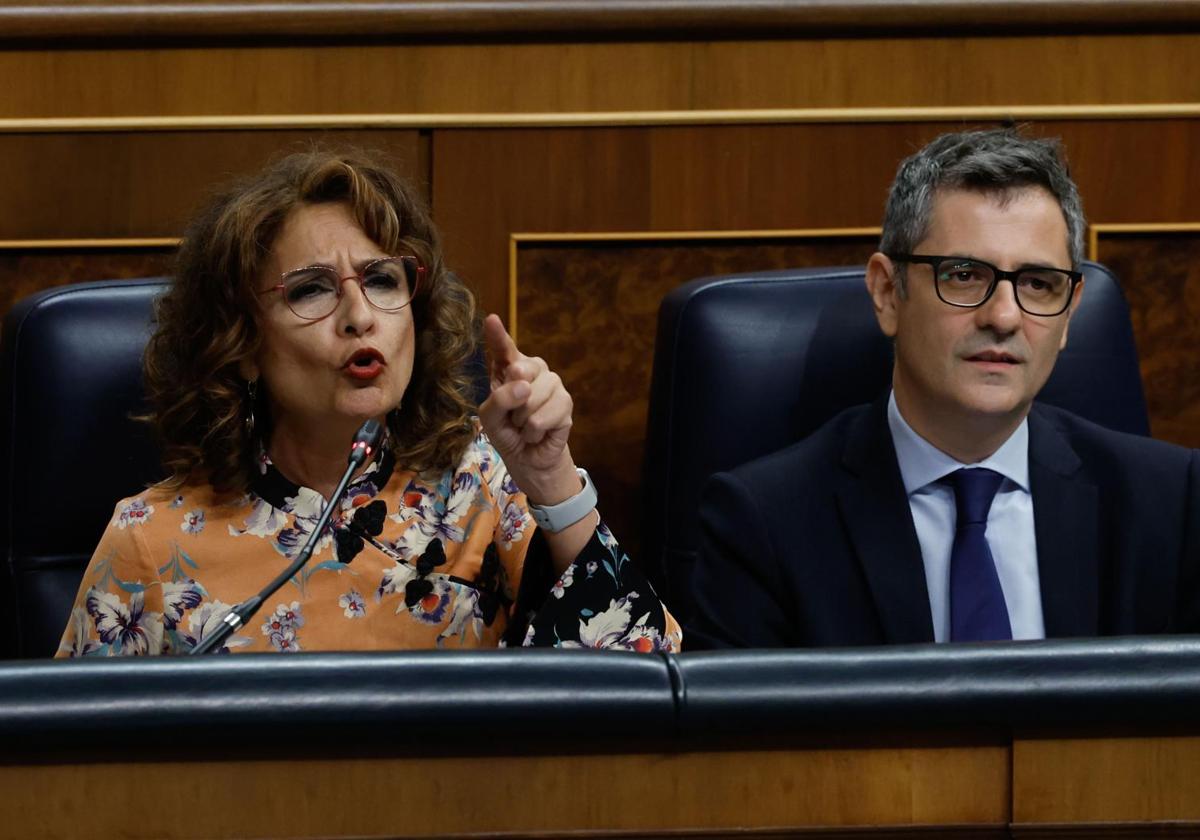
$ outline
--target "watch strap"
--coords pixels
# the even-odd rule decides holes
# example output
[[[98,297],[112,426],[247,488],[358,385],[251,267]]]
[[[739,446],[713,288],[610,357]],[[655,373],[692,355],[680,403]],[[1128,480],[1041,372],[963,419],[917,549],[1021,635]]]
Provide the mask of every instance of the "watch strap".
[[[543,506],[529,503],[528,508],[539,528],[549,533],[558,533],[584,518],[597,505],[598,495],[587,471],[577,467],[576,471],[582,482],[583,486],[579,493],[555,505]]]

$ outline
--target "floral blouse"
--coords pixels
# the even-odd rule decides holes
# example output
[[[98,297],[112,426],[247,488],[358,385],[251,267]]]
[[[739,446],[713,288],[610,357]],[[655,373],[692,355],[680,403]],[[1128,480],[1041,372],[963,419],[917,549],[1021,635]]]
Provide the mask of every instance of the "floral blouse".
[[[480,433],[454,469],[432,479],[396,469],[389,449],[351,484],[307,565],[263,604],[258,613],[227,639],[219,652],[262,651],[370,650],[525,645],[678,651],[681,629],[602,523],[574,563],[554,580],[548,551],[517,488],[490,442]],[[188,486],[178,493],[155,488],[120,502],[87,568],[57,656],[184,654],[215,630],[230,607],[255,594],[301,550],[327,502],[316,491],[288,482],[264,454],[252,490],[241,498],[222,501],[209,486]]]

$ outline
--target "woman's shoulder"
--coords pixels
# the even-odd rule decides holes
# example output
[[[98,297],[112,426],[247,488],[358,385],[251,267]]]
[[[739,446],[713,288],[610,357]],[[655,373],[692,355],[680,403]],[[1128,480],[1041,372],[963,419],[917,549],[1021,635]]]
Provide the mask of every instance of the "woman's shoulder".
[[[115,505],[109,527],[121,530],[159,526],[167,520],[187,519],[210,509],[241,505],[245,500],[244,496],[232,497],[228,494],[218,494],[209,484],[192,484],[174,487],[161,484],[149,486],[139,493],[120,499]]]

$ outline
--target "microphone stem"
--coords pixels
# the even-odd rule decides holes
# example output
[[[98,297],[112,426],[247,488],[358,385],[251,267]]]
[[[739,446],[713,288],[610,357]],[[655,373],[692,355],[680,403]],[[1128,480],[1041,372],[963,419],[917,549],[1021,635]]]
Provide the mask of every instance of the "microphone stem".
[[[354,473],[366,458],[366,452],[357,449],[351,456],[348,466],[302,549],[292,563],[257,594],[240,603],[227,613],[215,631],[190,651],[190,655],[201,655],[220,648],[227,637],[246,623],[259,609],[264,601],[272,595],[306,565]]]

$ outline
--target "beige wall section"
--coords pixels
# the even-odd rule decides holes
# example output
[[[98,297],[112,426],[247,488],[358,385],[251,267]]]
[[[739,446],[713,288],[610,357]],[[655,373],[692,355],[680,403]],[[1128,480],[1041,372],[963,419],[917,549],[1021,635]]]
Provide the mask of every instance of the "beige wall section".
[[[780,40],[753,41],[245,47],[0,51],[0,78],[6,79],[6,94],[0,98],[0,118],[300,114],[491,113],[938,106],[1184,103],[1200,101],[1200,33],[1179,34]]]

